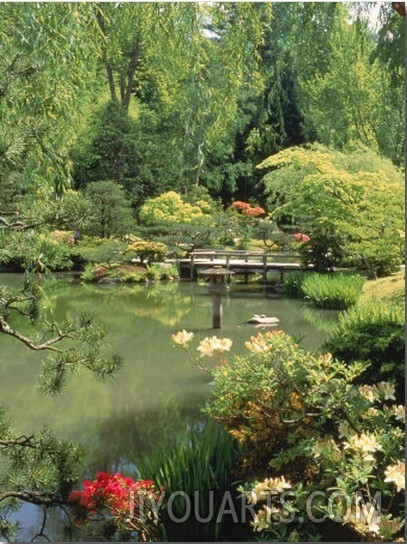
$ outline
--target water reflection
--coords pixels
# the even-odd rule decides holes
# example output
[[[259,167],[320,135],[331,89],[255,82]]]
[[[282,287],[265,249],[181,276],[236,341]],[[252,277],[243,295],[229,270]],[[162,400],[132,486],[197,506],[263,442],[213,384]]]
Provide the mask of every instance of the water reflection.
[[[113,419],[118,420],[132,413],[137,420],[148,414],[156,414],[174,397],[183,408],[200,406],[207,394],[207,383],[201,374],[187,362],[182,352],[171,345],[171,334],[182,328],[194,331],[198,340],[212,333],[212,302],[206,286],[201,287],[190,282],[143,286],[104,286],[82,285],[65,279],[46,284],[44,290],[49,319],[70,319],[82,312],[90,312],[105,323],[107,331],[108,351],[122,353],[125,363],[113,384],[102,384],[87,374],[73,375],[61,397],[51,398],[42,396],[36,388],[37,376],[42,355],[26,349],[12,339],[0,335],[2,399],[10,408],[14,421],[24,431],[47,424],[68,438],[79,438],[87,443],[98,427]],[[336,317],[335,313],[310,309],[304,303],[294,300],[265,297],[262,289],[232,285],[231,291],[223,299],[224,314],[223,327],[217,334],[230,337],[233,341],[232,354],[242,350],[247,339],[259,331],[245,322],[254,313],[279,317],[279,328],[296,337],[302,337],[302,346],[312,349],[318,348]]]
[[[135,462],[139,458],[176,441],[182,441],[187,435],[189,428],[199,425],[204,418],[197,403],[181,403],[175,398],[167,398],[161,406],[147,412],[142,405],[137,406],[137,411],[130,407],[114,410],[109,417],[101,424],[96,431],[93,444],[88,444],[88,448],[92,453],[87,464],[87,471],[90,477],[98,471],[122,471],[126,473],[134,473],[137,469]]]
[[[323,331],[327,333],[332,333],[337,326],[338,316],[340,312],[335,310],[321,310],[305,305],[301,306],[301,312],[302,316],[306,319],[308,323],[320,331]]]
[[[133,310],[136,316],[142,318],[152,318],[169,327],[176,327],[182,320],[187,318],[191,310],[191,294],[187,292],[184,296],[180,294],[177,284],[157,284],[148,286],[146,293],[146,299],[150,303],[148,306],[138,307]],[[168,311],[164,312],[162,310],[163,307],[167,307]]]

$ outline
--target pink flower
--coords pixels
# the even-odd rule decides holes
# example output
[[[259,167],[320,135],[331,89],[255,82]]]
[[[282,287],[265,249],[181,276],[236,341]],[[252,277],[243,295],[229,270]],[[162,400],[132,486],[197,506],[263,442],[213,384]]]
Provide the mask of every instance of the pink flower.
[[[311,239],[307,234],[303,233],[296,233],[294,234],[294,238],[297,242],[304,243],[308,243]]]

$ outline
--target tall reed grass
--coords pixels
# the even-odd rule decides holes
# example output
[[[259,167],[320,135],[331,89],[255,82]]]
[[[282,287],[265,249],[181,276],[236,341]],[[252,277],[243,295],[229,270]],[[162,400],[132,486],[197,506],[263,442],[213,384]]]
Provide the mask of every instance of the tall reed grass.
[[[350,309],[339,317],[337,333],[346,332],[349,330],[354,330],[369,323],[378,327],[384,327],[389,323],[404,325],[405,315],[403,305],[399,303],[379,300],[372,300],[362,304],[358,305]]]
[[[305,272],[299,272],[296,271],[285,274],[283,282],[283,290],[284,294],[290,297],[297,298],[303,298],[302,284],[306,278],[309,274]]]
[[[326,274],[321,274],[313,272],[294,272],[286,275],[284,282],[284,291],[287,295],[305,299],[314,307],[333,310],[343,310],[348,308],[355,304],[361,293],[365,280],[362,276],[355,274],[340,273]]]
[[[308,274],[304,280],[301,287],[305,298],[314,306],[319,308],[341,310],[348,309],[356,303],[362,291],[365,280],[362,276],[353,274],[336,273],[334,274]]]
[[[158,487],[165,487],[166,501],[174,493],[178,493],[171,502],[171,516],[164,511],[162,518],[165,532],[164,540],[189,542],[198,541],[219,541],[237,538],[237,524],[231,523],[230,516],[223,516],[217,521],[217,515],[226,491],[230,492],[232,496],[236,494],[232,487],[232,471],[237,459],[238,451],[234,439],[215,423],[209,422],[203,430],[192,429],[187,438],[179,443],[166,446],[138,460],[137,464],[141,477],[153,479]],[[182,519],[186,513],[186,500],[179,492],[185,493],[190,500],[192,514],[180,524],[173,519]],[[210,518],[204,523],[196,518],[195,511],[201,519]]]

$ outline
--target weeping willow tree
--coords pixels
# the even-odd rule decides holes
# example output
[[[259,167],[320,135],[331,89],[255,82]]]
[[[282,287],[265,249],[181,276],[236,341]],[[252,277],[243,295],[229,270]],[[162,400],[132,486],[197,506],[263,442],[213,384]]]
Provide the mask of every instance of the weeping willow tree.
[[[270,18],[271,4],[238,3],[162,2],[130,3],[99,3],[94,5],[94,13],[99,27],[101,51],[99,55],[105,87],[110,101],[124,114],[138,121],[138,131],[143,133],[141,139],[129,125],[124,132],[127,137],[119,151],[124,160],[115,162],[120,171],[114,171],[114,177],[141,200],[145,192],[152,197],[171,188],[187,193],[193,186],[204,185],[218,192],[222,185],[222,174],[214,171],[213,163],[229,162],[233,152],[233,142],[240,115],[239,106],[242,92],[254,91],[261,83],[257,67],[259,59],[259,48],[263,41],[264,29]],[[92,155],[101,164],[111,161],[109,151],[101,153],[88,153],[83,148],[77,150],[75,181],[78,185],[94,179],[94,167],[83,168],[84,159]],[[106,150],[104,134],[116,126],[112,115],[93,138],[99,145],[98,149]],[[138,149],[128,145],[129,138],[133,143],[137,141]],[[154,151],[150,156],[146,151],[155,144]],[[156,174],[150,182],[151,170]],[[160,164],[154,165],[158,155]],[[149,124],[143,127],[143,118]]]
[[[13,4],[1,4],[0,9],[2,24],[0,32],[0,115],[2,120],[0,131],[0,261],[14,252],[24,256],[27,261],[23,287],[16,291],[0,285],[0,337],[9,336],[21,345],[21,349],[45,353],[41,368],[32,370],[38,372],[40,389],[47,394],[57,394],[62,390],[70,373],[82,369],[103,380],[112,376],[121,363],[121,356],[104,357],[103,348],[105,332],[90,316],[80,316],[66,323],[53,322],[41,315],[39,300],[40,290],[31,273],[41,258],[46,263],[47,254],[40,255],[35,243],[46,222],[62,223],[70,215],[86,215],[86,208],[70,204],[71,210],[61,205],[61,192],[69,183],[69,162],[67,158],[67,148],[73,136],[84,95],[89,63],[85,66],[85,57],[92,45],[85,39],[88,25],[92,23],[92,14],[87,6],[50,4],[25,4],[23,9]],[[6,407],[0,407],[0,538],[12,539],[15,527],[10,520],[10,514],[24,502],[46,506],[64,506],[67,495],[80,474],[82,453],[79,447],[69,441],[59,439],[47,427],[35,433],[23,434],[14,428]],[[38,536],[45,536],[43,523]],[[35,327],[25,327],[24,318]]]

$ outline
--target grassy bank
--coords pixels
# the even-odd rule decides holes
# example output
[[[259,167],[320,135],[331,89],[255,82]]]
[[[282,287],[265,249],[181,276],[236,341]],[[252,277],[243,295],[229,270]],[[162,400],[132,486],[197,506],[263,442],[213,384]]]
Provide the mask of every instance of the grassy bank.
[[[375,280],[367,281],[364,285],[358,303],[364,303],[373,300],[394,300],[403,299],[405,296],[405,271],[403,270],[396,274]]]

